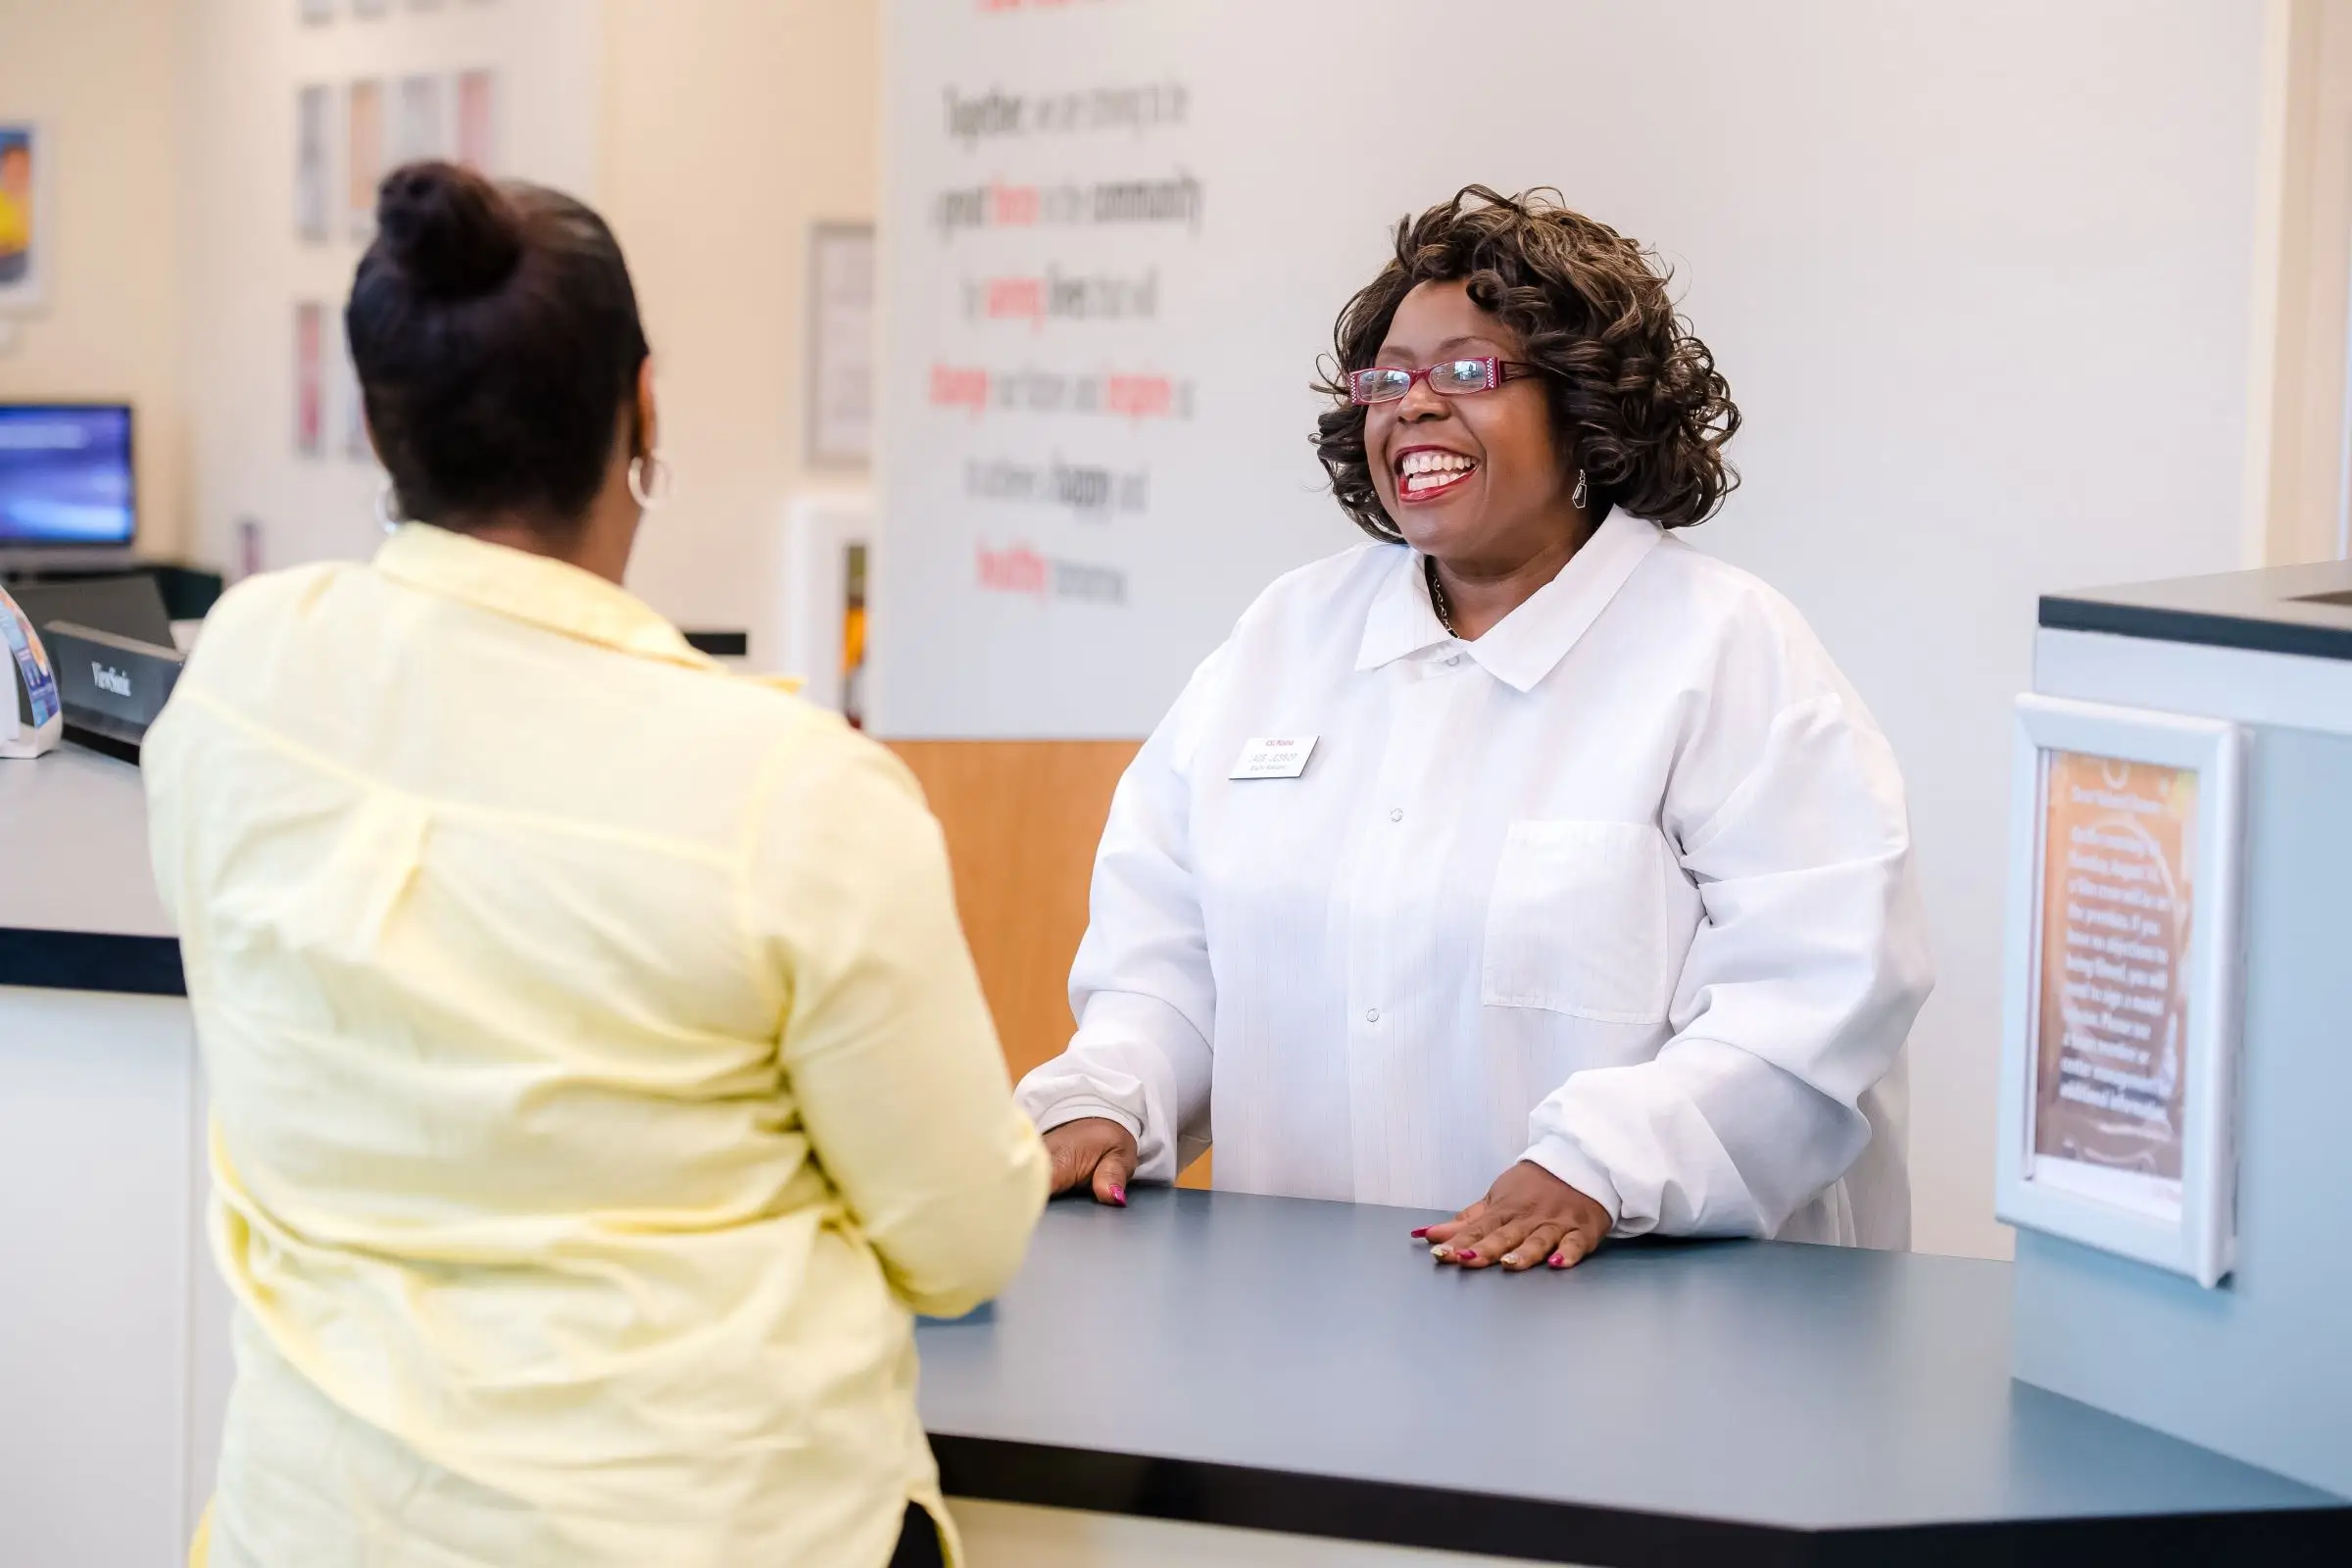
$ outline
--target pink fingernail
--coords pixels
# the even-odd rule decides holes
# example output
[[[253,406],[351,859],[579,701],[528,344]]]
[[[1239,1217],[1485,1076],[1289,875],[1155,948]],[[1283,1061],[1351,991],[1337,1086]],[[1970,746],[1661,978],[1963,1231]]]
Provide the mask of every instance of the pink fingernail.
[[[1563,1254],[1555,1252],[1548,1259],[1548,1266],[1556,1269],[1566,1267],[1566,1260]]]
[[[1125,1190],[1122,1186],[1113,1186],[1110,1190],[1110,1196],[1114,1204],[1118,1206],[1127,1206],[1127,1196]]]
[[[1411,1230],[1410,1235],[1412,1239],[1424,1239],[1428,1236],[1430,1227],[1422,1227]]]
[[[1458,1260],[1465,1262],[1476,1262],[1479,1255],[1475,1250],[1462,1250],[1456,1254]]]

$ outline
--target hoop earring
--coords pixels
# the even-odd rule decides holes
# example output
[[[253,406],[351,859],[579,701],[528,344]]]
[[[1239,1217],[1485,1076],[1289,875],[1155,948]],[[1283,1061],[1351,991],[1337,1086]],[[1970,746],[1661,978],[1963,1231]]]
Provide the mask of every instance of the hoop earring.
[[[1571,506],[1582,512],[1586,508],[1589,500],[1589,486],[1586,471],[1581,467],[1571,496]]]
[[[649,456],[633,459],[628,469],[628,484],[633,499],[645,513],[658,511],[669,501],[673,489],[671,471],[658,452]]]
[[[380,487],[375,505],[376,516],[384,532],[390,534],[396,532],[408,519],[400,515],[401,510],[396,488],[388,477]]]

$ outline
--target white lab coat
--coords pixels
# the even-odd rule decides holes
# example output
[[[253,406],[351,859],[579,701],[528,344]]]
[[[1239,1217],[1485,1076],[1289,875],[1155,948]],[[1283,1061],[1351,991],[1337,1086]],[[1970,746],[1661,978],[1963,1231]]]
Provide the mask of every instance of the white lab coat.
[[[1104,1115],[1138,1136],[1143,1179],[1168,1180],[1214,1139],[1219,1188],[1428,1208],[1466,1206],[1514,1161],[1532,1159],[1606,1206],[1617,1234],[1752,1235],[1902,1248],[1909,1240],[1904,1039],[1933,982],[1901,780],[1884,735],[1792,607],[1751,576],[1619,514],[1549,583],[1475,643],[1448,638],[1431,609],[1420,556],[1401,546],[1365,545],[1273,583],[1199,670],[1120,782],[1098,856],[1089,927],[1070,979],[1077,1032],[1067,1052],[1026,1076],[1019,1098],[1040,1128]],[[1316,737],[1301,777],[1229,779],[1251,738]]]

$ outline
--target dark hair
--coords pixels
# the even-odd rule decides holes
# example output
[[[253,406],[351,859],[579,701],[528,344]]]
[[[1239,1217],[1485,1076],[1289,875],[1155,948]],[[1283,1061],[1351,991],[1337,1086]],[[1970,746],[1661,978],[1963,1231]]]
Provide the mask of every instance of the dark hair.
[[[1597,511],[1615,506],[1670,528],[1706,521],[1739,482],[1719,450],[1739,428],[1740,415],[1705,344],[1689,332],[1666,289],[1671,273],[1638,243],[1560,205],[1557,192],[1540,190],[1511,198],[1473,184],[1446,203],[1396,224],[1394,259],[1343,310],[1334,328],[1338,368],[1315,384],[1336,402],[1318,417],[1314,445],[1343,511],[1374,538],[1394,542],[1401,537],[1377,497],[1364,441],[1366,409],[1349,403],[1346,371],[1371,367],[1403,297],[1423,281],[1466,281],[1471,302],[1506,322],[1523,339],[1525,359],[1541,368],[1559,449],[1586,470]]]
[[[520,183],[500,185],[467,169],[430,161],[394,170],[378,189],[377,235],[361,262],[345,317],[350,345],[375,445],[407,516],[435,523],[499,510],[520,510],[557,528],[578,523],[600,489],[612,455],[616,417],[631,401],[648,348],[626,264],[609,227],[590,208],[561,193]]]

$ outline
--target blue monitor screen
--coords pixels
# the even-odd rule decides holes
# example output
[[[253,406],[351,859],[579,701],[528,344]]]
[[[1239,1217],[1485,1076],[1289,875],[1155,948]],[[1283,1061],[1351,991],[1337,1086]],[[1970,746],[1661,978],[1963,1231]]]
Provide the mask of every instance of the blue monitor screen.
[[[124,546],[132,542],[135,530],[131,410],[125,406],[0,404],[0,545]]]

